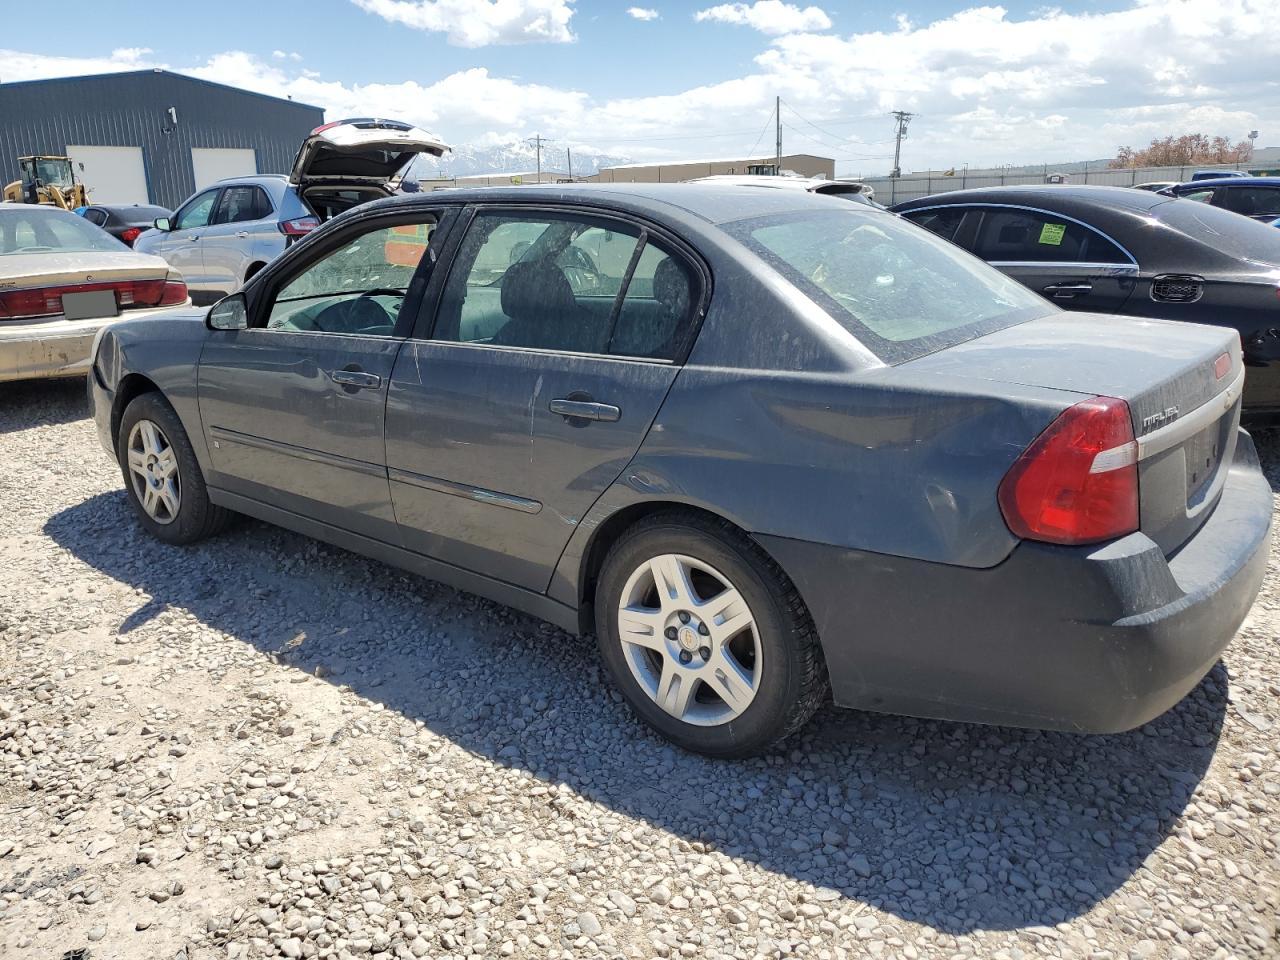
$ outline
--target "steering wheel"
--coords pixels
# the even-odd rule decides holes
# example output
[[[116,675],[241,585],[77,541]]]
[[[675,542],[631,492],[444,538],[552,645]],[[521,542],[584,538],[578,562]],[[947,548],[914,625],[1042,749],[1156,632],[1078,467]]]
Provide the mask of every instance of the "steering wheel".
[[[384,306],[368,298],[377,295],[404,296],[401,291],[379,288],[364,292],[354,299],[340,301],[329,306],[316,315],[313,321],[315,328],[323,332],[340,333],[353,333],[365,328],[383,326],[387,324],[389,318],[394,321]]]

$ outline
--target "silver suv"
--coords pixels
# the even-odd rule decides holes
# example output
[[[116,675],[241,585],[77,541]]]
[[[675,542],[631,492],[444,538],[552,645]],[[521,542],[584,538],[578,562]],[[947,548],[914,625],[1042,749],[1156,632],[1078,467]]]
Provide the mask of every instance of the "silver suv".
[[[440,156],[451,148],[433,134],[401,122],[370,118],[336,121],[316,128],[303,142],[290,175],[261,175],[225,179],[193,195],[170,217],[157,218],[152,229],[139,236],[134,245],[137,251],[161,256],[184,275],[194,304],[213,303],[234,290],[292,243],[338,213],[365,202],[395,193],[409,165],[420,152]]]

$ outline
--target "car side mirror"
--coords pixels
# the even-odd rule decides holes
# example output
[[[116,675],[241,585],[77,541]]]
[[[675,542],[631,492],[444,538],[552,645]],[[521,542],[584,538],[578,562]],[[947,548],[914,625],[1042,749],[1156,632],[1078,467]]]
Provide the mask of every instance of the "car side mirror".
[[[169,232],[172,228],[170,218],[166,217],[155,218],[153,223],[153,227],[159,230]]]
[[[206,316],[206,326],[211,330],[223,330],[230,331],[248,329],[247,304],[245,298],[242,294],[233,294],[220,301],[212,307]]]

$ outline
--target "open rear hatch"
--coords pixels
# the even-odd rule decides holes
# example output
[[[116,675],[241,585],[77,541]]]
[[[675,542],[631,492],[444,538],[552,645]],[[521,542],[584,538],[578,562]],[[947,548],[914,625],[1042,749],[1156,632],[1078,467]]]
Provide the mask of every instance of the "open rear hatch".
[[[363,202],[394,193],[412,162],[422,153],[440,157],[451,148],[434,134],[403,122],[374,118],[353,118],[325,124],[313,130],[303,143],[294,162],[289,181],[322,220]]]
[[[1137,443],[1140,529],[1168,554],[1183,544],[1207,518],[1216,502],[1234,455],[1244,377],[1239,334],[1233,329],[1175,322],[1063,312],[1008,328],[916,360],[912,365],[947,374],[1069,391],[1076,394],[1115,397],[1128,404]]]

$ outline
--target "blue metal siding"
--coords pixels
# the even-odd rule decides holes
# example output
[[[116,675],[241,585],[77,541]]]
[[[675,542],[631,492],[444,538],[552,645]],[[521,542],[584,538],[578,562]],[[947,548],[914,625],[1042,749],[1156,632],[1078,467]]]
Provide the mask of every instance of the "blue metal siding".
[[[162,71],[144,71],[98,76],[0,84],[0,183],[18,178],[17,156],[33,154],[64,154],[68,145],[141,147],[151,202],[174,208],[195,191],[191,148],[248,148],[255,149],[259,173],[288,173],[300,144],[310,130],[324,122],[322,109]],[[177,110],[178,124],[170,124],[168,108]]]

